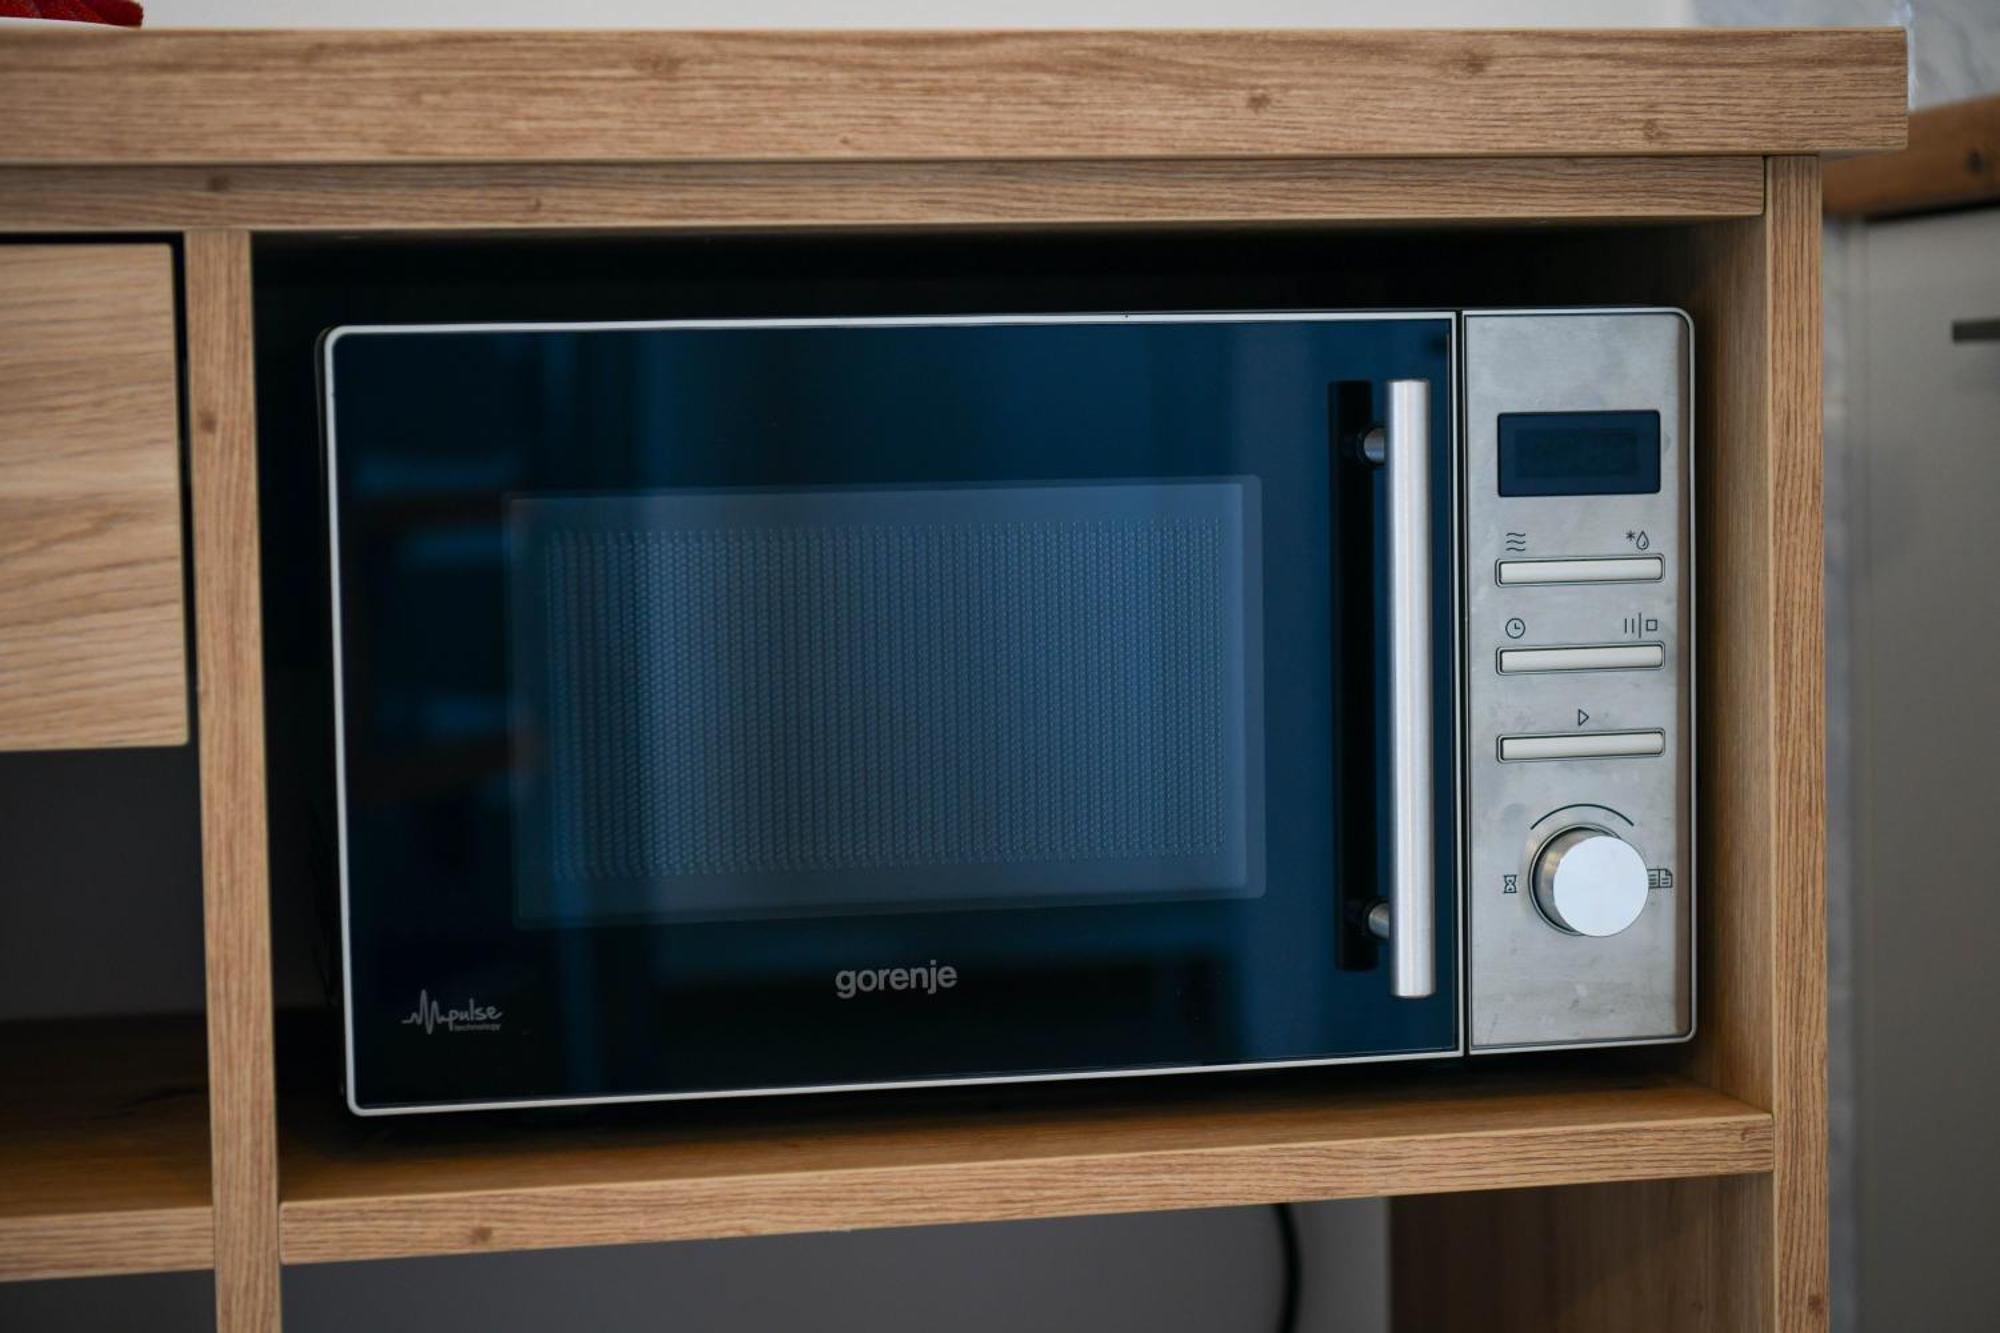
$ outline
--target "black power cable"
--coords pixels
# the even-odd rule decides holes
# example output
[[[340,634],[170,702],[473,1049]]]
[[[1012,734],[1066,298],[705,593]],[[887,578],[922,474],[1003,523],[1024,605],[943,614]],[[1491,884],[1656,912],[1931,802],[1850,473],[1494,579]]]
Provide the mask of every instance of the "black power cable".
[[[1281,1294],[1277,1327],[1280,1333],[1298,1333],[1302,1270],[1301,1250],[1293,1204],[1277,1203],[1273,1207],[1281,1248]]]

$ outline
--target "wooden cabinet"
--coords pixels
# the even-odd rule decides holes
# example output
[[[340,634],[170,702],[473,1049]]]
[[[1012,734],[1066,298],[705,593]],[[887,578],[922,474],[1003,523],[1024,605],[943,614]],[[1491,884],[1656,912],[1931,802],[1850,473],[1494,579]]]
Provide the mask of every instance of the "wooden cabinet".
[[[181,499],[173,253],[166,244],[0,245],[0,750],[182,744],[188,732],[181,549]]]
[[[40,750],[183,744],[190,734],[183,584],[176,261],[170,243],[7,243],[0,237],[0,750]],[[0,1279],[206,1268],[211,1262],[208,1146],[200,1023],[134,1019],[11,1024],[0,1028]],[[0,894],[17,887],[0,868]],[[96,965],[81,949],[76,966]]]
[[[1352,1196],[1395,1196],[1396,1321],[1406,1329],[1572,1328],[1815,1330],[1826,1323],[1819,444],[1818,153],[1896,147],[1904,132],[1901,34],[1853,32],[905,34],[146,34],[112,43],[49,35],[0,39],[0,123],[30,127],[0,170],[0,233],[171,234],[182,253],[208,973],[208,1097],[218,1321],[231,1332],[278,1328],[282,1265],[416,1255]],[[278,1092],[271,980],[270,899],[309,889],[272,881],[268,858],[254,358],[259,246],[355,244],[354,231],[625,235],[844,227],[968,227],[1282,227],[1312,235],[1349,304],[1669,304],[1694,315],[1698,388],[1700,1033],[1689,1045],[1474,1063],[1447,1076],[1355,1069],[1182,1084],[1136,1080],[1004,1097],[673,1108],[559,1124],[475,1118],[363,1128],[344,1116],[326,1079],[297,1095]],[[1343,266],[1337,249],[1366,227],[1370,261]],[[87,103],[103,113],[54,124],[47,109]]]

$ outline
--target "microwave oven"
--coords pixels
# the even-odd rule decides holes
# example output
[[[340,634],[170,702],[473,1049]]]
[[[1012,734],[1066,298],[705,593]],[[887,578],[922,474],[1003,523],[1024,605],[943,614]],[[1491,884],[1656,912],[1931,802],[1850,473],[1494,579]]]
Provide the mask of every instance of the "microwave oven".
[[[1693,1030],[1692,328],[1676,309],[1262,312],[332,327],[319,340],[330,610],[336,877],[346,1100],[361,1115],[1294,1066],[1685,1040]]]

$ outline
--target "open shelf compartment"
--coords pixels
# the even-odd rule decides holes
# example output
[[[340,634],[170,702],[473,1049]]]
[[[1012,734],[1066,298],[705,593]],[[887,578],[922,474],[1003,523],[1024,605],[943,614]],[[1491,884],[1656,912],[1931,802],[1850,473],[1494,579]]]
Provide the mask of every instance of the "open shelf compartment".
[[[0,1268],[0,1278],[11,1280],[201,1269],[213,1258],[208,1114],[202,1022],[196,1019],[87,1019],[0,1025]]]
[[[281,1099],[281,1245],[287,1264],[1175,1208],[1771,1174],[1779,1156],[1774,1118],[1712,1067],[1717,1034],[1741,1025],[1741,1013],[1709,1031],[1716,978],[1704,972],[1704,1033],[1687,1047],[1479,1061],[1449,1070],[1401,1066],[862,1097],[356,1122],[330,1092],[331,1055],[304,1069],[311,1082]],[[926,308],[1192,308],[1597,302],[1686,305],[1700,332],[1702,485],[1761,466],[1760,429],[1717,416],[1719,402],[1751,417],[1766,393],[1761,376],[1723,354],[1728,330],[1759,339],[1761,280],[1737,266],[1762,243],[1757,220],[1671,226],[1207,232],[616,237],[581,247],[561,236],[262,238],[257,293],[264,493],[281,495],[311,424],[310,379],[280,374],[333,311],[365,289],[383,319],[427,311],[476,320],[494,284],[463,279],[507,271],[507,305],[543,318],[764,312],[802,292],[850,314],[884,301],[884,272],[930,278],[896,290]],[[1705,933],[1756,908],[1746,867],[1710,862]],[[1746,721],[1745,701],[1705,690],[1704,753]],[[267,568],[293,567],[286,534],[265,530]],[[283,643],[285,605],[266,590],[267,634]],[[278,883],[296,885],[311,872],[280,849]],[[1705,637],[1720,604],[1710,584],[1699,601]],[[278,764],[279,785],[311,766]],[[1727,524],[1726,500],[1708,512]]]

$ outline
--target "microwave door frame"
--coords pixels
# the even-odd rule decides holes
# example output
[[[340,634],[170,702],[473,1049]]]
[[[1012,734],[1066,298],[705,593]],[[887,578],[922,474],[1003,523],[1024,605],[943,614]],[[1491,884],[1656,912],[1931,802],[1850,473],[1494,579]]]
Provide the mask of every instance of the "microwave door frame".
[[[337,405],[334,352],[341,339],[353,335],[556,332],[1149,324],[1442,322],[1446,332],[1445,446],[1450,460],[1444,502],[1450,542],[1450,624],[1463,636],[1463,602],[1462,311],[1414,308],[1410,310],[1139,312],[1078,314],[777,318],[632,321],[467,322],[427,324],[352,324],[329,328],[319,339],[316,359],[323,416],[322,478],[327,522],[337,878],[339,900],[343,1099],[352,1114],[368,1117],[547,1107],[599,1105],[1054,1082],[1450,1059],[1465,1056],[1468,1040],[1465,989],[1463,654],[1454,646],[1450,656],[1453,878],[1452,977],[1457,990],[1450,1045],[1426,1050],[1135,1068],[1114,1067],[1025,1073],[551,1097],[529,1097],[363,1105],[357,1100],[350,884]],[[1387,990],[1390,969],[1380,969]],[[1338,944],[1326,941],[1330,956]]]

